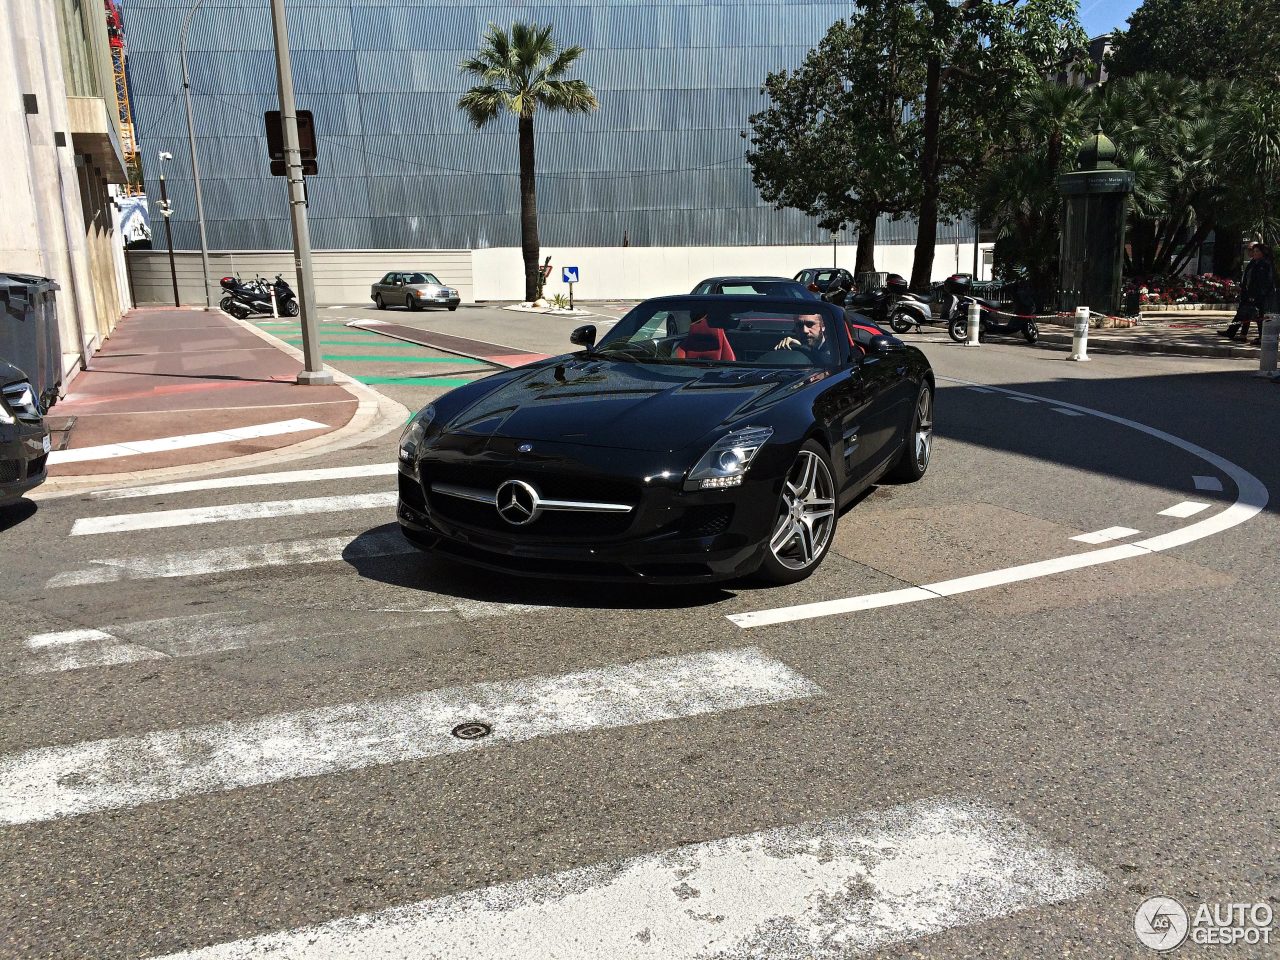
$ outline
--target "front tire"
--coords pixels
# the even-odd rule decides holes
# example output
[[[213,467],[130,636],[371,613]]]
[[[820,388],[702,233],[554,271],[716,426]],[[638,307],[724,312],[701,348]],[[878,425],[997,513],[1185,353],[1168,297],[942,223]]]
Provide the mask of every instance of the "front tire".
[[[415,300],[412,294],[406,294],[405,305],[407,311],[414,312],[418,309]]]
[[[911,330],[913,326],[918,326],[918,321],[914,320],[908,312],[899,310],[895,312],[891,317],[890,325],[894,332],[900,334],[906,333]]]
[[[381,295],[379,294],[374,296],[374,303],[377,309],[382,310],[386,310],[386,305]]]
[[[837,523],[835,486],[828,454],[815,440],[808,440],[800,449],[785,478],[778,505],[777,515],[758,577],[772,584],[789,584],[805,579],[817,569],[831,548]]]
[[[905,483],[916,482],[924,477],[931,459],[933,432],[933,391],[926,380],[921,385],[908,429],[901,457],[888,474],[890,479]]]
[[[1028,343],[1034,345],[1038,339],[1038,327],[1035,322],[1030,320],[1025,323],[1023,330],[1023,335]]]

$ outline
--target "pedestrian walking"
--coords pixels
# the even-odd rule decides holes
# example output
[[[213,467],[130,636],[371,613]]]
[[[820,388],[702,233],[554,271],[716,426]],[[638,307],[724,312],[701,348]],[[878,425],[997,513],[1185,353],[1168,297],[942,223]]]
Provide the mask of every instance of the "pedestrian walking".
[[[1240,287],[1240,301],[1234,320],[1225,331],[1220,331],[1220,336],[1241,341],[1248,341],[1249,325],[1256,320],[1258,324],[1259,336],[1250,342],[1259,345],[1264,313],[1274,308],[1273,301],[1277,294],[1276,273],[1271,250],[1262,243],[1254,242],[1249,245],[1249,259],[1246,263]]]

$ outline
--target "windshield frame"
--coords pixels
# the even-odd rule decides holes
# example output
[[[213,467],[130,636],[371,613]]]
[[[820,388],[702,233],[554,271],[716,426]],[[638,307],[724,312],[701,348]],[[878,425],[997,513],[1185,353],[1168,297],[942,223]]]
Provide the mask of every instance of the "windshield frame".
[[[605,333],[589,352],[601,358],[621,362],[652,363],[667,366],[715,366],[729,369],[794,370],[827,370],[842,367],[850,363],[851,353],[845,333],[844,310],[822,300],[800,300],[789,297],[765,297],[757,295],[684,295],[654,298],[636,305]],[[775,310],[794,315],[818,313],[823,316],[832,355],[828,362],[815,361],[808,364],[769,364],[752,361],[668,357],[643,354],[629,355],[622,353],[611,355],[607,348],[631,341],[631,337],[642,328],[643,322],[661,310],[699,312],[723,316],[738,313],[757,313]]]

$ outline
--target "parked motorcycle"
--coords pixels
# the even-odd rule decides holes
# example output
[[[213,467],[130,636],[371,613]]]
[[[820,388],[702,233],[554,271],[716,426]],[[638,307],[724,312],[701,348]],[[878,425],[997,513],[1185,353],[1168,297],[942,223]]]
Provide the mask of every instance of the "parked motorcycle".
[[[910,291],[906,279],[899,275],[890,274],[883,289],[848,295],[843,304],[847,309],[866,315],[880,325],[891,327],[895,333],[906,333],[914,327],[920,333],[923,324],[932,322],[932,313],[928,299]]]
[[[278,274],[274,282],[268,283],[262,276],[243,283],[238,277],[232,276],[220,278],[220,285],[225,293],[219,304],[223,310],[240,319],[245,319],[253,315],[270,315],[277,313],[282,316],[293,317],[298,315],[299,309],[296,297],[289,284]],[[276,301],[274,312],[272,305],[272,290]]]
[[[998,305],[972,294],[972,278],[966,275],[953,275],[943,282],[945,298],[942,316],[951,340],[962,343],[967,339],[969,305],[976,303],[980,309],[979,340],[989,334],[1006,335],[1021,334],[1030,345],[1038,341],[1038,325],[1033,318],[1005,314],[1006,319],[1001,319],[1002,312]]]

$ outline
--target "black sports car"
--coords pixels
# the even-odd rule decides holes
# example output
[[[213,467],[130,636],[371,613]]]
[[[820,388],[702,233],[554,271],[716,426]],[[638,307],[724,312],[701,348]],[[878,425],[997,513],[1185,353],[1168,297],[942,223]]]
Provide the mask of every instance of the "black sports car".
[[[924,354],[823,301],[721,296],[675,296],[645,301],[630,311],[597,345],[594,326],[579,327],[570,339],[585,349],[491,376],[451,391],[418,413],[404,431],[399,448],[399,522],[406,536],[421,548],[492,568],[541,576],[598,579],[642,578],[661,582],[726,579],[754,573],[776,583],[800,580],[817,568],[832,545],[840,508],[886,473],[910,482],[925,474],[931,454],[934,378]]]

